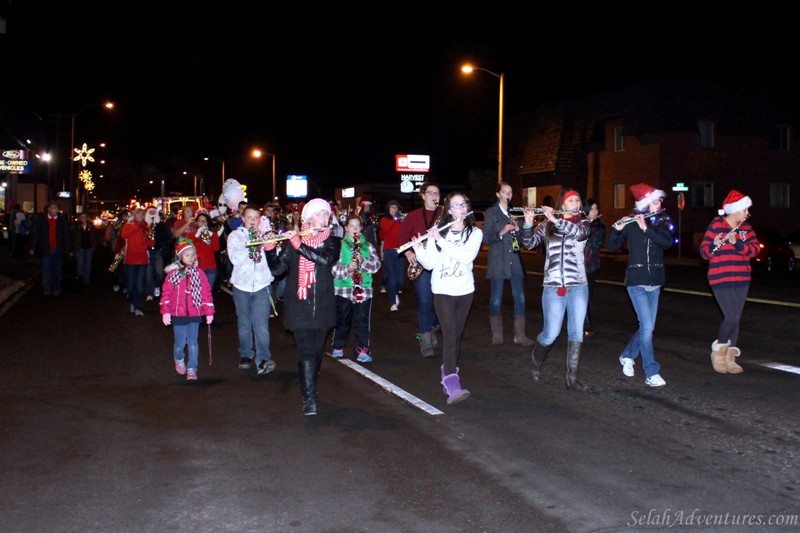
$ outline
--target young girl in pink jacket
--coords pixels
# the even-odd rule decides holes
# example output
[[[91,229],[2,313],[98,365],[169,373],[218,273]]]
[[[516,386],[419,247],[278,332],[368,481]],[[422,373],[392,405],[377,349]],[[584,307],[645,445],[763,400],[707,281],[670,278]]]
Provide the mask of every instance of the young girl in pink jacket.
[[[181,375],[185,374],[187,380],[196,380],[198,365],[198,336],[200,325],[204,316],[206,323],[211,325],[215,311],[210,284],[204,272],[198,268],[196,251],[191,241],[180,237],[175,249],[178,260],[165,268],[166,273],[161,292],[160,309],[164,326],[173,325],[174,341],[173,353],[175,369]],[[188,366],[184,360],[184,347],[188,347]]]

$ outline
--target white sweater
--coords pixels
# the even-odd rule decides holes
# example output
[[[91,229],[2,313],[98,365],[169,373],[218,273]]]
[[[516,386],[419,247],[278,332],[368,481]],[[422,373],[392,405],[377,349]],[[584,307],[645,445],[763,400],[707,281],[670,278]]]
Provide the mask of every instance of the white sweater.
[[[437,241],[430,238],[414,247],[417,259],[424,268],[432,271],[431,279],[432,293],[437,294],[444,294],[454,296],[464,295],[474,292],[475,288],[473,272],[473,263],[482,245],[483,234],[480,228],[474,227],[466,242],[462,240],[462,231],[448,230],[441,240]]]

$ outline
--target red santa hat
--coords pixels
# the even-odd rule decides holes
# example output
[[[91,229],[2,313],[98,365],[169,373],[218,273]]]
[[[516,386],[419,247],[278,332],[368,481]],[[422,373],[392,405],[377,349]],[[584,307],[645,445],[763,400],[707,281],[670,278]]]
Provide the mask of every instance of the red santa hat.
[[[180,238],[178,242],[175,247],[175,251],[176,257],[180,258],[185,251],[189,249],[194,249],[194,246],[191,240],[184,238]]]
[[[373,201],[369,198],[370,197],[365,195],[361,197],[359,204],[359,206],[368,205],[372,205]]]
[[[653,187],[644,183],[641,183],[630,186],[630,190],[634,197],[636,210],[643,211],[649,206],[652,201],[665,198],[666,194],[663,190],[656,189]]]
[[[743,210],[752,206],[752,201],[750,197],[744,195],[738,191],[734,190],[731,190],[723,202],[723,208],[717,212],[721,215],[731,214]]]

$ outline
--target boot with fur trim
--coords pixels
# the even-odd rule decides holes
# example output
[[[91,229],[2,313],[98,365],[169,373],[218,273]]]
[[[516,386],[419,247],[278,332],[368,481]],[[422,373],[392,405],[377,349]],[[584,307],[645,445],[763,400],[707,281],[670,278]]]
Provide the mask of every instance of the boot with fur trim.
[[[461,389],[460,380],[458,373],[446,375],[442,378],[441,383],[447,396],[447,404],[450,405],[461,401],[469,397],[470,393],[467,389]]]
[[[727,371],[728,373],[737,374],[743,372],[743,368],[735,362],[735,358],[740,356],[742,351],[737,347],[729,346],[725,354],[725,360]]]
[[[719,373],[729,373],[728,366],[726,362],[726,354],[730,345],[730,342],[724,343],[720,343],[719,340],[715,340],[712,344],[711,360],[713,369]]]

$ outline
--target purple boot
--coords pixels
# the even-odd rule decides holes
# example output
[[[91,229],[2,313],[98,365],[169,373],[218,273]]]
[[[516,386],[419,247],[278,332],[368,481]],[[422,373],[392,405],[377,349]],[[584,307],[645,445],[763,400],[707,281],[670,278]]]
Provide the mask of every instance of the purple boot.
[[[469,397],[470,393],[468,390],[461,388],[459,376],[457,372],[453,374],[445,375],[442,366],[442,373],[443,375],[441,383],[443,386],[445,392],[448,396],[447,403],[448,405],[457,403]]]

